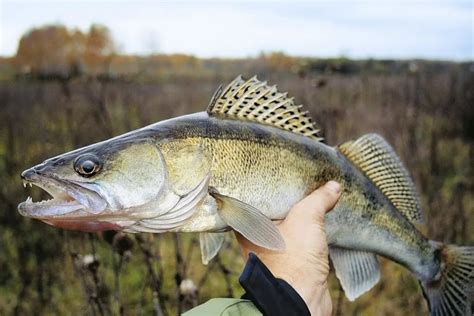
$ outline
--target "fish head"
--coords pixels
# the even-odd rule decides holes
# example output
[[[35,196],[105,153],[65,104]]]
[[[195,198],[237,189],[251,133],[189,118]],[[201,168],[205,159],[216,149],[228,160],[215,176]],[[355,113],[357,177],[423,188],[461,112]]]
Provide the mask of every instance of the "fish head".
[[[38,165],[24,171],[21,175],[24,184],[34,185],[46,191],[52,198],[48,200],[36,202],[29,198],[17,207],[21,215],[38,219],[55,226],[86,231],[93,231],[119,229],[129,226],[139,220],[150,216],[149,212],[139,212],[141,206],[160,201],[166,198],[167,178],[166,164],[157,145],[150,140],[140,141],[110,141],[96,144],[49,159]]]

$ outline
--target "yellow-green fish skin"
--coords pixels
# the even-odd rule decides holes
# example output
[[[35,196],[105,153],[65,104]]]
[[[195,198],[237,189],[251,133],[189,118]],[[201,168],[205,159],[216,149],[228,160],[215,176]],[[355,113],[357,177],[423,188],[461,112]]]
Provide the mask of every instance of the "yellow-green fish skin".
[[[342,184],[344,191],[336,207],[326,217],[328,240],[330,245],[373,252],[389,258],[405,266],[417,274],[420,279],[432,279],[439,271],[439,255],[434,245],[418,231],[414,225],[400,213],[376,186],[348,160],[334,148],[302,136],[264,125],[239,121],[212,118],[203,113],[196,115],[183,117],[164,122],[162,128],[167,131],[165,139],[158,136],[157,140],[166,160],[172,162],[176,154],[173,148],[194,147],[204,151],[205,155],[210,161],[209,165],[211,177],[210,185],[225,195],[231,196],[255,207],[272,219],[281,219],[285,217],[291,206],[318,187],[329,180],[336,180]],[[218,223],[218,215],[207,209],[207,221]],[[193,231],[193,225],[179,229],[183,231]],[[199,222],[203,220],[198,213],[193,220]]]

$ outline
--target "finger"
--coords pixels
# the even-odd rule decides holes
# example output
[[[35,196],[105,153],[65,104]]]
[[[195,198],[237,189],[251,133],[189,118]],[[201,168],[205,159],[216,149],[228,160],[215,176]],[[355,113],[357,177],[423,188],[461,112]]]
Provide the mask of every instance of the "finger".
[[[341,185],[334,181],[329,181],[324,185],[319,188],[313,192],[308,196],[294,206],[290,214],[297,214],[302,213],[304,217],[308,216],[314,219],[318,220],[322,220],[326,212],[330,211],[336,204],[341,194],[342,190]]]

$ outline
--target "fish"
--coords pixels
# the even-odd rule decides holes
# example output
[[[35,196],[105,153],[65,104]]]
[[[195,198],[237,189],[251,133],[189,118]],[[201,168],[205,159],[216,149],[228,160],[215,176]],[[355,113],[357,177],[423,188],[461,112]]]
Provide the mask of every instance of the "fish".
[[[414,183],[399,157],[384,138],[376,134],[367,134],[335,146],[326,144],[318,127],[301,105],[296,104],[293,98],[255,77],[246,80],[239,76],[224,88],[220,86],[212,97],[206,111],[182,116],[159,122],[137,130],[51,158],[21,173],[24,185],[34,185],[46,191],[53,198],[36,202],[29,198],[17,206],[20,214],[60,228],[87,231],[118,230],[133,233],[194,232],[199,234],[203,264],[207,264],[221,249],[226,233],[232,230],[238,232],[254,244],[277,252],[285,249],[284,241],[274,222],[284,219],[293,205],[329,180],[338,181],[342,186],[342,194],[334,209],[324,217],[330,257],[337,277],[348,299],[352,301],[371,289],[380,279],[379,256],[387,258],[409,269],[419,279],[431,315],[471,315],[474,284],[474,247],[446,244],[430,240],[416,227],[424,222],[419,196]]]

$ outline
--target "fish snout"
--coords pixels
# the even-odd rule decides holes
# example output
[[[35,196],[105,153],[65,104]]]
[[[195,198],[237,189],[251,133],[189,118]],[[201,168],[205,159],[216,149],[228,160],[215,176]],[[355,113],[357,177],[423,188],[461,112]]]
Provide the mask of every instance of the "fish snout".
[[[24,180],[29,181],[33,180],[37,173],[35,169],[36,168],[31,168],[26,170],[21,173],[21,179]]]
[[[30,168],[26,170],[21,173],[21,179],[25,181],[32,181],[36,180],[41,176],[45,176],[48,172],[48,166],[46,162],[44,162],[40,164]]]

